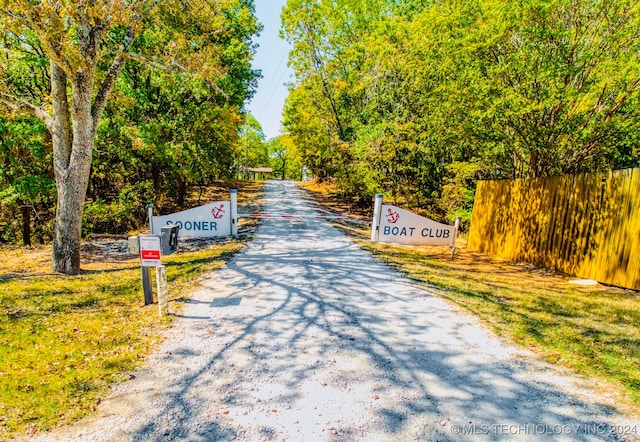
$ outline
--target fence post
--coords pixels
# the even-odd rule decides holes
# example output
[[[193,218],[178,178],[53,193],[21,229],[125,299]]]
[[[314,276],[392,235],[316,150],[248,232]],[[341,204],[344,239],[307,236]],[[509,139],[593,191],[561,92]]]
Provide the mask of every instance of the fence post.
[[[379,238],[379,228],[381,212],[382,208],[381,209],[382,203],[382,194],[376,194],[375,196],[374,211],[372,225],[371,237],[371,241],[377,242]]]
[[[237,237],[238,233],[238,222],[237,199],[237,189],[230,189],[230,202],[231,208],[230,206],[231,228],[231,237]]]
[[[159,312],[160,316],[165,316],[168,312],[168,294],[167,285],[166,266],[156,266],[156,279],[158,295],[158,302]]]

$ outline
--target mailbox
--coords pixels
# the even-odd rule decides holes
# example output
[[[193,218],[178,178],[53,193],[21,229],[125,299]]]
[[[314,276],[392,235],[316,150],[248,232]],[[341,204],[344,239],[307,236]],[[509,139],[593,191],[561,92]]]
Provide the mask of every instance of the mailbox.
[[[169,255],[177,251],[178,239],[179,225],[168,225],[160,228],[160,237],[162,252],[163,255]]]

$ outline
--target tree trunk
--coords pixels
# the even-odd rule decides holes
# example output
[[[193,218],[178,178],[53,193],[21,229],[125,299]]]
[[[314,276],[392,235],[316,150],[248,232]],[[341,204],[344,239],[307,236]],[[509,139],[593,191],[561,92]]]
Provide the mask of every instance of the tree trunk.
[[[67,77],[59,67],[52,63],[51,71],[52,85],[52,92],[54,96],[53,128],[52,133],[54,157],[54,168],[58,195],[57,199],[56,220],[52,254],[52,268],[54,272],[77,275],[80,271],[80,251],[82,216],[89,178],[94,138],[93,122],[91,104],[91,94],[93,83],[93,72],[89,69],[87,73],[78,73],[72,86],[73,106],[69,112],[67,93]]]
[[[91,155],[94,141],[85,137],[78,137],[77,142],[74,138],[74,158],[64,173],[56,174],[56,181],[58,193],[57,202],[55,231],[53,244],[52,265],[54,272],[69,274],[78,274],[80,270],[80,254],[82,217],[90,171]]]
[[[56,272],[75,274],[80,273],[80,247],[82,214],[88,186],[92,155],[98,124],[103,113],[109,96],[126,61],[126,57],[135,36],[133,28],[142,25],[139,14],[151,6],[144,2],[91,2],[77,2],[76,6],[69,2],[19,2],[15,5],[5,1],[0,16],[1,24],[16,36],[24,35],[26,29],[32,28],[26,33],[38,39],[40,43],[35,45],[50,62],[51,97],[52,111],[47,104],[35,105],[2,89],[0,102],[13,110],[28,112],[44,122],[52,137],[54,170],[57,192],[56,222],[52,250],[52,269]],[[117,33],[121,35],[120,47],[116,50],[112,46],[115,36],[108,34],[110,29],[120,29]],[[97,69],[101,72],[99,84],[95,84]],[[110,67],[105,65],[110,53],[113,57]],[[103,41],[104,35],[109,35],[109,43],[105,45]],[[14,57],[5,50],[8,62]],[[127,29],[123,35],[120,31],[123,27]],[[63,8],[59,3],[70,4]]]
[[[52,263],[53,271],[68,274],[78,274],[80,271],[80,252],[81,230],[82,213],[84,204],[84,197],[86,192],[81,188],[81,184],[74,181],[72,177],[82,173],[80,170],[76,170],[70,173],[68,178],[62,182],[58,181],[57,186],[58,192],[56,216],[55,232],[53,244]]]
[[[187,183],[183,180],[179,179],[176,188],[177,193],[176,198],[176,199],[178,207],[183,208],[185,203],[187,192]]]

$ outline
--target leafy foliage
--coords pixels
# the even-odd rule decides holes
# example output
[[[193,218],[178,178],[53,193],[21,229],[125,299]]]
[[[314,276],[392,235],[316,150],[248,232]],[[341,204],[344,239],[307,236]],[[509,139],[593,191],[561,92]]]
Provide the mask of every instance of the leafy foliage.
[[[487,0],[404,1],[378,0],[289,0],[282,16],[283,33],[294,48],[289,58],[297,77],[287,102],[284,123],[305,164],[317,175],[334,178],[345,192],[367,196],[377,191],[448,218],[469,215],[475,181],[480,178],[535,177],[640,165],[637,131],[629,130],[640,122],[639,106],[640,77],[638,3],[626,0],[584,2],[538,0],[527,2]]]
[[[303,177],[303,164],[301,163],[299,154],[295,145],[290,137],[286,135],[282,135],[268,141],[268,147],[271,165],[274,170],[275,177],[279,177],[282,179],[288,179],[301,180]]]
[[[99,130],[89,192],[90,199],[102,200],[106,207],[113,207],[114,218],[121,214],[126,218],[144,219],[146,203],[153,203],[160,211],[165,206],[183,206],[190,186],[210,184],[217,179],[233,177],[235,170],[236,153],[240,147],[238,132],[245,119],[242,109],[244,102],[252,95],[258,73],[249,64],[253,50],[250,39],[260,28],[253,15],[252,1],[239,1],[220,4],[220,14],[207,24],[209,32],[197,29],[199,21],[187,23],[186,18],[167,6],[160,9],[161,22],[148,28],[133,45],[133,52],[147,53],[183,44],[184,38],[196,38],[190,43],[196,50],[180,63],[180,67],[195,63],[189,72],[171,69],[159,69],[145,61],[131,60],[125,65]],[[200,49],[207,45],[213,50],[203,55]],[[215,64],[209,73],[205,62]]]
[[[39,133],[41,153],[23,148],[0,172],[3,194],[2,218],[11,217],[20,202],[35,203],[29,193],[43,199],[38,211],[58,210],[53,259],[68,262],[55,267],[74,270],[78,258],[76,232],[80,232],[78,211],[84,214],[83,232],[104,230],[109,227],[120,233],[134,225],[136,219],[143,219],[146,203],[183,205],[188,186],[206,184],[217,178],[233,176],[238,146],[238,130],[244,121],[243,104],[252,95],[259,73],[249,66],[255,48],[250,39],[260,30],[251,0],[194,1],[185,3],[164,1],[116,2],[39,2],[1,0],[0,19],[3,25],[3,38],[0,42],[0,104],[4,122],[20,117],[23,124],[32,125],[27,132]],[[21,136],[3,130],[0,150],[7,151],[22,143]],[[42,122],[22,117],[26,112]],[[16,232],[14,225],[8,227],[7,232]],[[86,191],[87,207],[82,209]],[[54,177],[58,192],[53,192]]]
[[[19,234],[22,224],[21,205],[31,205],[37,216],[34,217],[34,234],[41,243],[50,238],[52,227],[51,222],[52,214],[49,209],[53,207],[56,195],[52,169],[51,152],[47,148],[48,142],[43,124],[31,117],[17,116],[0,117],[0,214],[4,214],[0,223],[0,242],[11,243],[20,238]]]
[[[240,146],[237,153],[237,162],[240,167],[250,168],[261,167],[265,167],[269,165],[269,155],[268,148],[265,137],[259,122],[250,114],[249,114],[245,123],[239,128]]]

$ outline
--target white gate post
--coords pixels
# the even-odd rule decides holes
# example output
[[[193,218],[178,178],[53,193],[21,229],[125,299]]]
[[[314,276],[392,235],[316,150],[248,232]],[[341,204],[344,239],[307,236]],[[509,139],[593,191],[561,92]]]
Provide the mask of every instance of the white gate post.
[[[166,267],[162,265],[156,267],[156,279],[158,295],[158,301],[159,313],[162,317],[168,313],[168,295],[167,284]]]
[[[372,224],[371,241],[377,242],[379,238],[379,229],[382,206],[382,194],[376,194],[375,196],[374,211]]]
[[[154,233],[153,224],[153,208],[152,204],[148,204],[147,207],[148,211],[148,215],[149,223],[150,234],[156,234]]]
[[[238,222],[237,199],[237,189],[230,189],[230,214],[231,220],[230,224],[231,228],[231,237],[237,237],[238,233]]]

